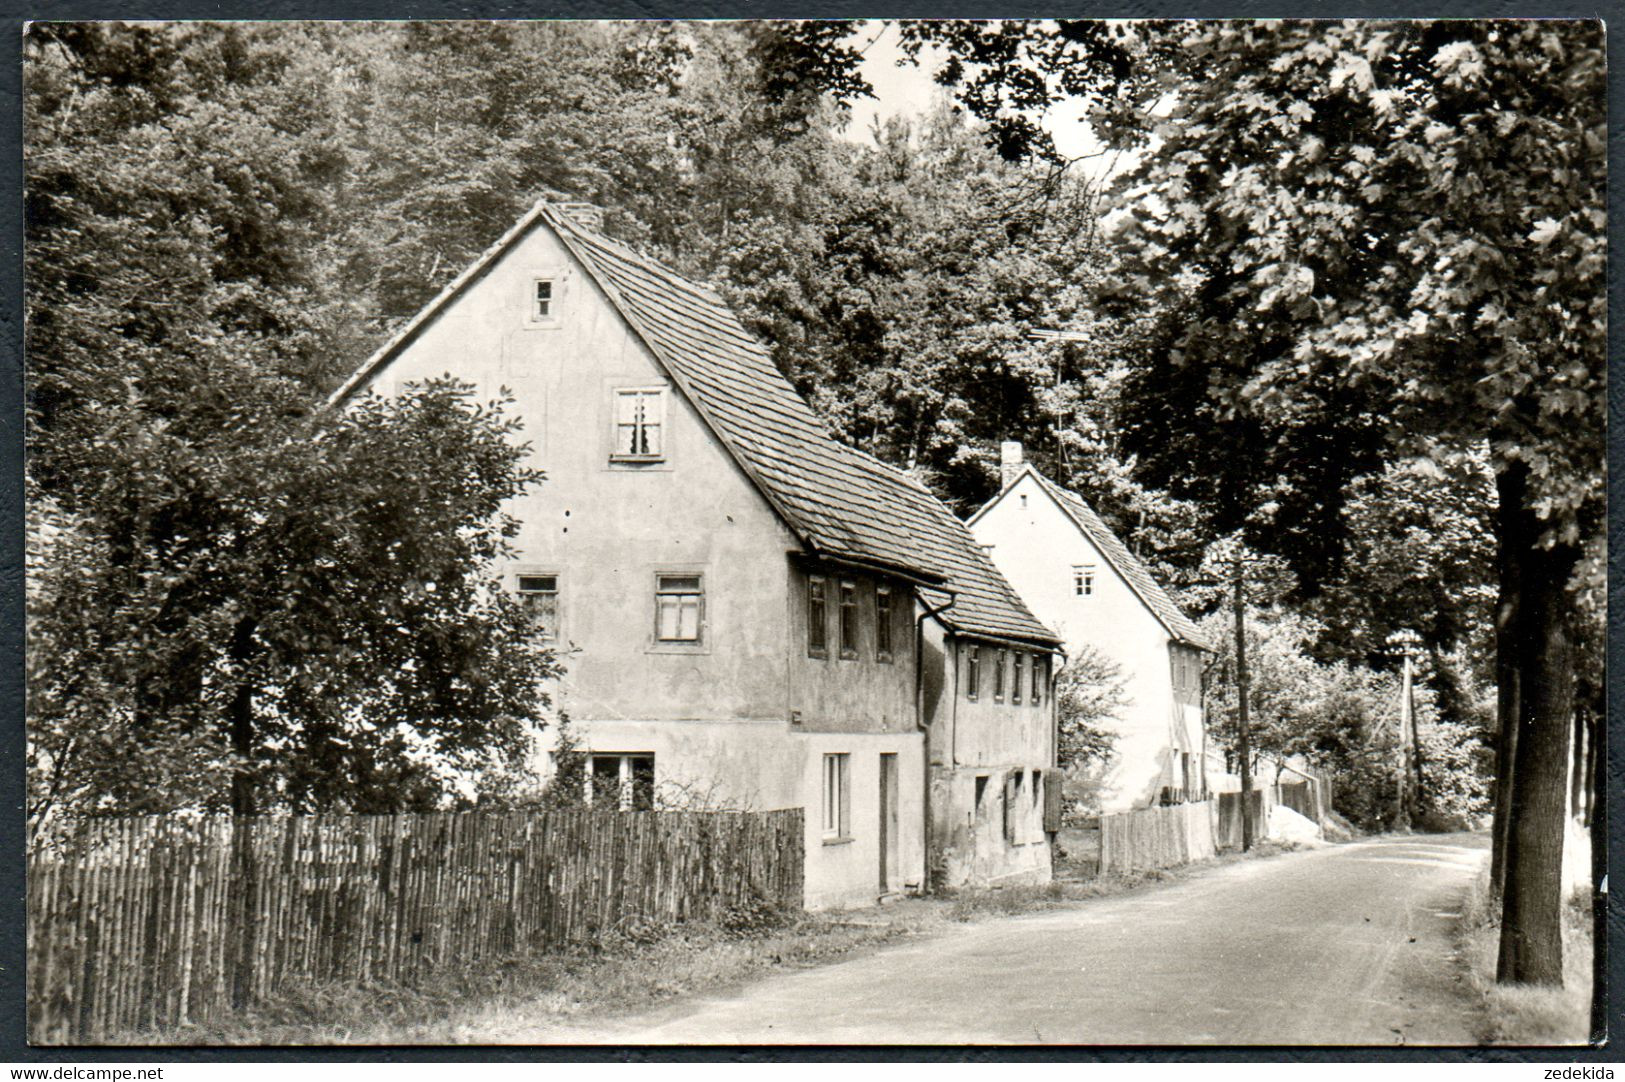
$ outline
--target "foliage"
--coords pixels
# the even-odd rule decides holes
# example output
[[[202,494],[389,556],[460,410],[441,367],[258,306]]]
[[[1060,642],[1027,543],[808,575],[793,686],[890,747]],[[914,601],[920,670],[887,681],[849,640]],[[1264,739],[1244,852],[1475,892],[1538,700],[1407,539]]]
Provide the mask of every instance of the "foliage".
[[[1117,733],[1114,725],[1132,703],[1126,693],[1127,679],[1120,664],[1094,646],[1085,644],[1058,675],[1055,688],[1060,767],[1069,771],[1097,769],[1108,764],[1113,757]]]
[[[1254,770],[1291,759],[1307,763],[1331,776],[1337,810],[1361,827],[1375,829],[1392,823],[1400,685],[1398,675],[1342,660],[1323,662],[1313,657],[1312,646],[1321,630],[1310,618],[1289,611],[1252,608],[1246,618],[1251,743],[1255,756]],[[1486,704],[1472,679],[1455,672],[1451,680],[1468,682],[1472,713],[1462,717],[1443,714],[1425,665],[1414,689],[1415,714],[1421,743],[1422,805],[1440,819],[1482,815],[1492,766],[1485,743]],[[1235,771],[1238,733],[1232,616],[1222,611],[1203,620],[1203,627],[1219,650],[1208,676],[1206,707],[1209,730]],[[1442,658],[1439,668],[1454,668],[1453,658]]]
[[[200,377],[194,387],[235,400],[235,425],[190,437],[133,409],[103,442],[104,487],[71,491],[73,511],[42,500],[32,530],[36,563],[29,612],[31,812],[70,802],[78,811],[153,812],[183,807],[270,806],[377,811],[431,806],[447,794],[453,773],[526,755],[552,657],[537,646],[516,603],[498,586],[494,569],[516,527],[500,508],[538,476],[511,440],[517,424],[450,379],[408,386],[394,401],[365,396],[343,415],[301,413],[275,381],[244,381],[223,389]]]

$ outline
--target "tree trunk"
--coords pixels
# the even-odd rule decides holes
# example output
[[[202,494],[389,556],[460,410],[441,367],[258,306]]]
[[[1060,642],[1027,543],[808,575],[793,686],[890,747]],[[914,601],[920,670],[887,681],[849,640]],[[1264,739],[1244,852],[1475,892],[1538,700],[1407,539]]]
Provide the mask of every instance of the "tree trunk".
[[[1252,784],[1247,665],[1246,661],[1244,564],[1242,555],[1238,552],[1234,559],[1233,574],[1233,595],[1238,703],[1238,743],[1240,756],[1242,836],[1242,851],[1249,851],[1253,843],[1252,821],[1249,815]]]
[[[1541,549],[1537,543],[1543,524],[1522,505],[1500,511],[1499,522],[1516,527],[1499,538],[1502,546],[1514,546],[1521,565],[1518,611],[1509,640],[1519,688],[1505,846],[1503,902],[1498,981],[1561,985],[1563,977],[1562,948],[1563,875],[1562,862],[1567,812],[1572,718],[1576,703],[1574,652],[1569,616],[1572,601],[1566,589],[1579,554],[1574,548],[1562,545]]]
[[[1515,643],[1523,575],[1516,539],[1522,535],[1520,520],[1527,483],[1527,468],[1515,463],[1497,475],[1498,501],[1496,531],[1501,541],[1497,553],[1498,596],[1496,614],[1496,643],[1497,731],[1492,836],[1491,897],[1500,898],[1504,892],[1506,855],[1515,760],[1521,670],[1517,663],[1518,649]]]
[[[1591,1016],[1591,1036],[1593,1043],[1600,1045],[1607,1037],[1607,924],[1608,894],[1604,887],[1607,877],[1607,806],[1604,785],[1606,766],[1606,715],[1593,713],[1591,720],[1591,752],[1590,830],[1593,896],[1592,910],[1593,958]]]

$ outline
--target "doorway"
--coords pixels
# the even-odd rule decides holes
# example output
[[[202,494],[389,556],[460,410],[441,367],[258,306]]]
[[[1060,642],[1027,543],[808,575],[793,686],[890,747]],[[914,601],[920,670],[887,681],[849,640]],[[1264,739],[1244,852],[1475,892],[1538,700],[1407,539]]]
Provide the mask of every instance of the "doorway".
[[[898,757],[896,753],[881,753],[879,757],[879,854],[878,885],[882,894],[889,893],[899,878],[899,822]]]

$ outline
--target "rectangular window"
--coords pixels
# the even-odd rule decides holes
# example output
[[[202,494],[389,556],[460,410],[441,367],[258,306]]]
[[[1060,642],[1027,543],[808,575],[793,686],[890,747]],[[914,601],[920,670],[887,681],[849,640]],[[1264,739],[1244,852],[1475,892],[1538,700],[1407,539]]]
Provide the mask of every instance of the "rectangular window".
[[[1011,689],[1011,703],[1016,704],[1022,703],[1023,689],[1026,678],[1026,654],[1017,650],[1014,657],[1014,666]]]
[[[1022,771],[1018,769],[1011,772],[1006,778],[1002,816],[1002,828],[1007,844],[1017,844],[1018,811],[1022,778]]]
[[[1091,596],[1093,592],[1094,578],[1094,565],[1074,565],[1072,569],[1074,592],[1076,596]]]
[[[823,815],[822,826],[823,837],[827,840],[850,838],[849,754],[844,753],[824,755]]]
[[[655,461],[663,458],[663,429],[665,392],[660,389],[617,390],[615,397],[615,427],[612,459],[631,461]]]
[[[839,618],[840,656],[845,659],[855,659],[858,655],[858,611],[856,583],[843,579],[839,584]]]
[[[658,641],[697,643],[701,641],[703,621],[703,592],[701,575],[657,575],[656,594],[656,637]]]
[[[974,807],[979,813],[983,801],[988,780],[988,775],[976,775],[974,781]]]
[[[588,801],[594,805],[629,811],[645,811],[654,809],[654,755],[649,753],[622,754],[618,753],[593,753],[591,757],[588,779]]]
[[[878,584],[876,588],[876,657],[879,662],[892,662],[892,596],[890,584]]]
[[[1037,808],[1041,800],[1041,793],[1042,771],[1036,769],[1031,772],[1031,780],[1032,788],[1031,797],[1033,807]]]
[[[971,700],[977,700],[979,693],[980,646],[971,644],[966,647],[966,697]]]
[[[517,577],[517,584],[519,600],[537,637],[542,640],[552,642],[558,640],[558,580],[556,575],[538,575],[522,574]]]
[[[1047,681],[1048,659],[1040,656],[1035,656],[1032,663],[1031,676],[1032,681],[1030,699],[1033,706],[1041,705],[1043,698],[1043,689]]]
[[[993,679],[993,694],[995,702],[1002,702],[1004,698],[1008,651],[1000,647],[993,655],[994,664]]]
[[[550,321],[554,316],[553,308],[554,296],[552,279],[535,279],[534,286],[533,305],[531,315],[532,321],[541,322]]]
[[[808,627],[807,631],[809,656],[822,658],[827,656],[827,613],[826,582],[825,577],[814,575],[808,577]]]

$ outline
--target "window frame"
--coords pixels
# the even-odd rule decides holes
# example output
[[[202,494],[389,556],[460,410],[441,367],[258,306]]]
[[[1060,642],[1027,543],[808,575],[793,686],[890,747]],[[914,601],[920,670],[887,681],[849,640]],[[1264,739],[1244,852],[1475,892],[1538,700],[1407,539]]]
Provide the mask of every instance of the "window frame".
[[[824,753],[822,769],[822,810],[821,833],[824,844],[838,844],[852,841],[851,826],[851,806],[850,752]]]
[[[980,679],[980,645],[976,643],[966,643],[964,648],[966,652],[966,673],[965,694],[968,701],[979,701]]]
[[[829,653],[828,602],[828,577],[822,574],[808,573],[807,578],[807,652],[809,657],[827,659]],[[817,633],[816,644],[813,637],[815,629]]]
[[[667,421],[669,389],[664,386],[613,387],[610,423],[610,462],[629,464],[658,463],[666,461],[669,435]],[[622,401],[634,396],[652,398],[656,404],[656,418],[651,425],[646,416],[641,425],[647,442],[647,432],[652,426],[657,432],[657,450],[643,453],[619,451],[619,433],[622,427],[621,408]],[[639,425],[634,422],[634,431]]]
[[[698,570],[656,570],[654,574],[653,610],[653,643],[656,648],[697,648],[706,646],[707,640],[705,573]],[[695,610],[695,636],[691,638],[664,638],[661,633],[662,596],[684,597],[692,596],[697,599]],[[694,579],[697,585],[694,591],[663,588],[663,579]],[[678,628],[681,629],[681,609],[679,609]]]
[[[546,643],[557,643],[562,641],[562,592],[559,585],[562,576],[554,569],[521,565],[510,569],[513,593],[523,608],[527,596],[551,594],[553,598],[553,626],[550,634],[539,635],[537,640]],[[537,590],[526,590],[523,586],[524,580],[532,578],[552,579],[554,586],[551,591]]]
[[[598,766],[601,761],[616,760],[616,811],[655,811],[656,774],[655,769],[656,754],[652,752],[592,752],[587,753],[586,786],[585,800],[590,806],[597,792]],[[648,789],[640,794],[633,760],[648,762]],[[640,806],[640,795],[647,798],[645,806]]]
[[[994,651],[993,660],[994,679],[993,684],[993,699],[995,703],[1003,703],[1005,699],[1006,687],[1006,672],[1009,652],[1007,648],[999,647]]]
[[[854,660],[858,658],[861,635],[861,616],[859,605],[857,581],[850,579],[837,579],[837,641],[839,656],[842,660]]]
[[[1023,684],[1026,678],[1026,662],[1027,656],[1025,651],[1013,651],[1010,701],[1012,705],[1021,705],[1023,701]]]
[[[1096,565],[1092,564],[1072,565],[1073,585],[1073,595],[1079,597],[1094,597],[1094,585]]]
[[[875,610],[876,648],[875,655],[877,662],[890,663],[894,660],[892,627],[893,615],[892,599],[893,593],[890,583],[877,583],[875,589]]]
[[[1030,699],[1031,705],[1036,707],[1043,705],[1043,691],[1045,683],[1047,683],[1048,655],[1035,654],[1032,660],[1031,671],[1031,690]],[[1041,663],[1043,668],[1042,675],[1040,669]]]
[[[563,271],[557,268],[539,268],[531,271],[527,279],[524,307],[526,313],[523,326],[529,329],[551,329],[560,326],[561,319],[560,312],[566,291]],[[539,287],[544,284],[549,287],[548,314],[542,315],[539,310]]]

